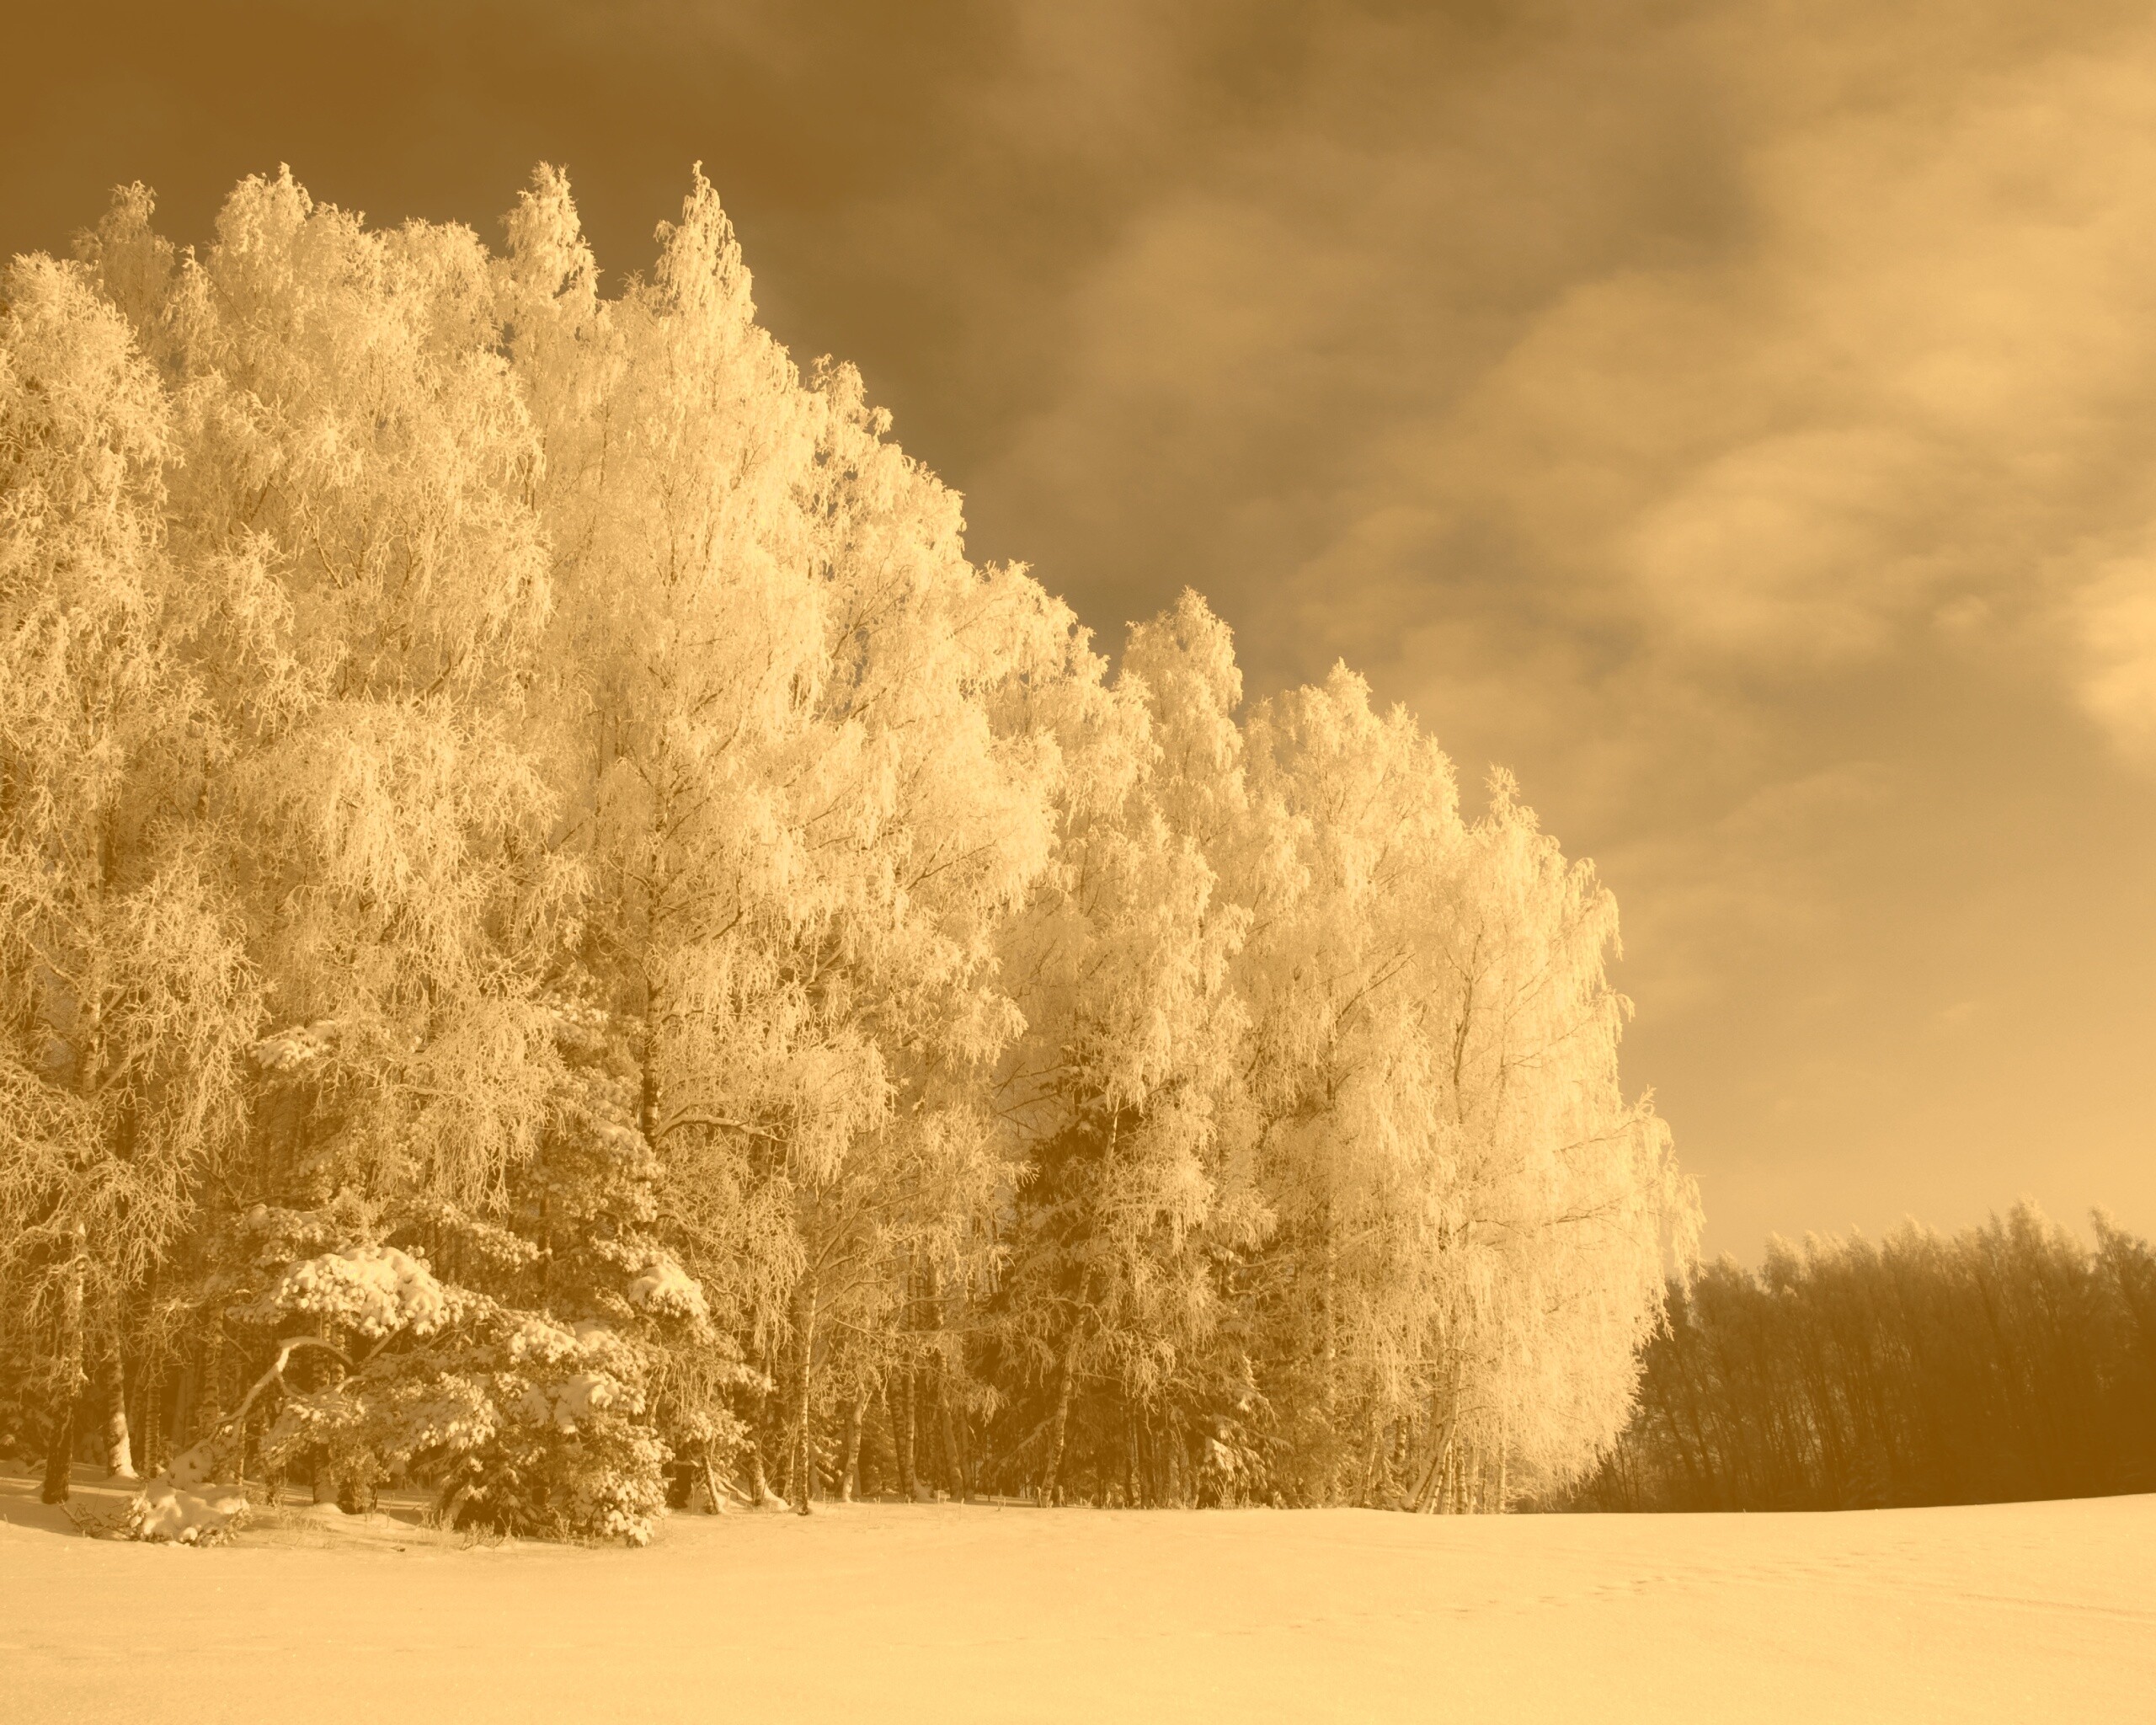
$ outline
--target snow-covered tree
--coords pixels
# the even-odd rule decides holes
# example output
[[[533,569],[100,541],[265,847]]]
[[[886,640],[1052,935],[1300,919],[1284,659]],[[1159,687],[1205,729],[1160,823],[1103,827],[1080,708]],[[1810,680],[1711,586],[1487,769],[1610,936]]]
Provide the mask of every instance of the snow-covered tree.
[[[1481,820],[1463,819],[1451,763],[1404,712],[1374,713],[1365,684],[1342,668],[1324,684],[1266,702],[1250,725],[1254,793],[1282,810],[1297,835],[1302,868],[1247,954],[1267,1185],[1281,1230],[1257,1281],[1305,1492],[1372,1500],[1400,1493],[1427,1505],[1470,1454],[1501,1479],[1510,1455],[1561,1475],[1585,1465],[1621,1426],[1668,1252],[1686,1251],[1695,1204],[1668,1157],[1667,1134],[1646,1103],[1627,1103],[1618,1085],[1617,1040],[1625,1007],[1604,980],[1615,937],[1614,905],[1585,865],[1568,865],[1500,777]]]
[[[532,395],[578,404],[548,419],[547,497],[563,606],[553,663],[571,715],[574,845],[595,882],[587,954],[637,1029],[641,1130],[656,1151],[685,1254],[787,1399],[767,1419],[764,1448],[807,1490],[805,1454],[821,1317],[843,1306],[856,1332],[899,1299],[910,1263],[956,1261],[994,1177],[977,1078],[1017,1023],[991,971],[999,921],[1048,858],[1053,750],[997,693],[1066,654],[1070,619],[1019,572],[976,569],[963,556],[957,499],[892,445],[852,371],[826,366],[806,381],[754,319],[748,275],[715,195],[700,177],[650,280],[611,304],[595,298],[565,188],[543,174],[513,220],[506,291],[520,366],[541,373]]]
[[[1061,1489],[1075,1406],[1088,1428],[1089,1448],[1121,1454],[1111,1474],[1132,1494],[1155,1426],[1177,1433],[1214,1394],[1219,1364],[1238,1376],[1232,1345],[1222,1354],[1222,1253],[1256,1245],[1268,1221],[1253,1185],[1242,1066],[1246,1021],[1230,968],[1251,923],[1249,908],[1225,891],[1218,865],[1244,838],[1238,675],[1226,629],[1187,593],[1176,611],[1133,630],[1114,685],[1075,681],[1062,746],[1068,770],[1055,861],[1010,932],[1005,971],[1017,980],[1028,1026],[999,1082],[1021,1172],[1006,1223],[999,1335],[1025,1477],[1051,1498]]]
[[[114,1471],[132,1471],[120,1380],[133,1300],[189,1221],[206,1162],[235,1127],[241,1052],[252,1037],[255,988],[224,879],[222,834],[201,805],[222,745],[216,713],[171,644],[174,580],[166,547],[163,474],[173,435],[172,408],[124,320],[82,268],[32,257],[8,275],[0,315],[0,1301],[49,1381],[48,1498],[66,1495],[76,1397],[96,1372]]]
[[[453,224],[372,228],[279,174],[242,184],[199,255],[159,238],[146,190],[125,188],[73,263],[17,262],[0,327],[0,1291],[26,1321],[0,1338],[0,1371],[29,1375],[62,1490],[77,1405],[93,1386],[123,1466],[131,1407],[161,1462],[137,1528],[174,1537],[225,1525],[220,1477],[264,1468],[362,1508],[385,1479],[431,1485],[445,1517],[526,1530],[648,1536],[670,1459],[720,1498],[994,1480],[1059,1496],[1502,1504],[1509,1466],[1562,1477],[1609,1439],[1691,1211],[1658,1121],[1618,1087],[1614,906],[1499,782],[1486,814],[1465,819],[1444,754],[1347,672],[1246,711],[1230,633],[1194,594],[1132,633],[1113,676],[1068,609],[1023,570],[969,561],[958,498],[900,450],[851,367],[799,367],[758,323],[735,235],[700,172],[649,275],[606,296],[565,179],[542,168],[510,215],[500,253]]]

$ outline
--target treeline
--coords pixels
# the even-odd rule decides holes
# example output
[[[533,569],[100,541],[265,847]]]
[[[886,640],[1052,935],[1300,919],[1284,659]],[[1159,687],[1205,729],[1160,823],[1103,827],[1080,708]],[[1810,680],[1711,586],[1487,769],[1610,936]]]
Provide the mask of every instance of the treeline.
[[[1759,1510],[1875,1508],[2008,1501],[2156,1490],[2156,1252],[2097,1215],[2092,1249],[2027,1205],[1948,1239],[1910,1225],[1882,1242],[1809,1239],[1801,1254],[1778,1240],[1757,1273],[1726,1259],[1668,1287],[1666,1327],[1646,1346],[1638,1408],[1621,1441],[1583,1484],[1560,1498],[1566,1507],[1630,1510]]]
[[[137,1530],[211,1526],[214,1486],[243,1473],[361,1503],[387,1480],[427,1485],[448,1519],[643,1537],[667,1487],[798,1503],[862,1485],[1142,1503],[1360,1501],[1473,1508],[1577,1471],[1617,1429],[1694,1204],[1652,1111],[1620,1091],[1612,901],[1500,782],[1470,820],[1444,753],[1350,673],[1246,708],[1228,632],[1194,595],[1130,633],[1113,675],[1070,612],[1024,572],[967,560],[958,499],[893,445],[852,370],[824,362],[805,378],[756,322],[734,234],[700,176],[650,275],[606,297],[564,181],[542,169],[494,254],[461,227],[371,229],[281,176],[243,183],[199,256],[156,235],[147,193],[129,188],[72,260],[16,259],[0,323],[0,1397],[59,1495],[73,1455],[161,1469]]]

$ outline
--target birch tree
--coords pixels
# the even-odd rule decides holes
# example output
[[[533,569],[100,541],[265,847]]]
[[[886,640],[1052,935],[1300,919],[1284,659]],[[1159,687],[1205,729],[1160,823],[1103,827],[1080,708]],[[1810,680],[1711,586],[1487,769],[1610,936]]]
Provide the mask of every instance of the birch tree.
[[[1465,1453],[1566,1472],[1588,1462],[1622,1423],[1667,1252],[1684,1252],[1697,1205],[1668,1158],[1667,1135],[1646,1103],[1627,1103],[1617,1086],[1616,1043],[1625,1007],[1604,980],[1615,933],[1614,905],[1584,865],[1568,865],[1499,777],[1482,820],[1463,820],[1451,764],[1405,713],[1374,713],[1364,684],[1342,668],[1323,686],[1278,697],[1251,719],[1252,781],[1299,835],[1301,879],[1247,967],[1260,1028],[1256,1062],[1270,1185],[1283,1229],[1262,1284],[1306,1491],[1371,1501],[1402,1493],[1421,1508],[1444,1500]]]
[[[78,266],[19,259],[8,275],[0,319],[0,1306],[35,1339],[51,1416],[44,1493],[50,1502],[67,1496],[76,1402],[94,1367],[105,1384],[112,1470],[131,1472],[121,1357],[134,1316],[125,1309],[189,1220],[205,1167],[234,1126],[239,1057],[253,1031],[254,985],[224,880],[222,835],[200,809],[206,779],[222,746],[215,713],[169,643],[173,585],[163,530],[163,465],[173,433],[167,403],[126,323]]]
[[[1220,1253],[1256,1242],[1268,1221],[1252,1185],[1240,1067],[1246,1024],[1230,969],[1249,926],[1249,910],[1225,892],[1215,862],[1241,838],[1240,681],[1226,629],[1189,593],[1176,610],[1133,630],[1113,686],[1086,685],[1071,714],[1067,785],[1056,862],[1011,932],[1007,969],[1021,984],[1028,1033],[1000,1082],[1024,1167],[1010,1218],[1001,1338],[1012,1367],[1045,1389],[1045,1413],[1020,1438],[1037,1490],[1053,1499],[1061,1489],[1075,1403],[1096,1402],[1097,1440],[1133,1448],[1118,1474],[1136,1490],[1142,1430],[1180,1445],[1202,1402],[1223,1313]]]
[[[514,219],[509,271],[520,363],[541,371],[572,353],[582,381],[535,383],[535,397],[579,403],[549,422],[548,499],[565,601],[558,665],[577,719],[578,834],[597,884],[590,950],[637,1029],[641,1130],[664,1168],[668,1206],[694,1265],[787,1399],[765,1431],[805,1502],[811,1385],[827,1306],[867,1325],[917,1258],[954,1263],[994,1178],[975,1078],[1017,1024],[990,972],[998,919],[1046,862],[1055,763],[1048,740],[999,719],[998,690],[1064,656],[1071,621],[1020,571],[977,570],[963,556],[958,499],[894,446],[850,369],[826,366],[806,381],[754,319],[749,277],[716,196],[700,176],[651,279],[611,305],[592,298],[565,187],[543,175]]]
[[[960,499],[902,451],[851,367],[797,363],[759,323],[736,235],[700,171],[648,273],[606,293],[565,178],[542,168],[508,216],[499,252],[455,224],[377,227],[311,197],[287,171],[243,182],[199,254],[158,238],[147,190],[125,188],[72,264],[18,261],[0,329],[0,1290],[24,1319],[0,1359],[35,1357],[63,1489],[76,1402],[96,1383],[123,1463],[129,1403],[188,1448],[147,1495],[142,1530],[209,1529],[188,1493],[253,1459],[359,1502],[393,1472],[435,1484],[446,1514],[526,1530],[648,1535],[669,1452],[721,1498],[809,1499],[888,1455],[907,1490],[992,1478],[1061,1499],[1348,1501],[1502,1509],[1515,1482],[1566,1477],[1614,1434],[1694,1209],[1651,1106],[1619,1085],[1614,905],[1498,780],[1470,819],[1443,750],[1348,670],[1246,709],[1230,632],[1195,594],[1132,632],[1113,675],[1070,610],[1024,570],[969,559]]]

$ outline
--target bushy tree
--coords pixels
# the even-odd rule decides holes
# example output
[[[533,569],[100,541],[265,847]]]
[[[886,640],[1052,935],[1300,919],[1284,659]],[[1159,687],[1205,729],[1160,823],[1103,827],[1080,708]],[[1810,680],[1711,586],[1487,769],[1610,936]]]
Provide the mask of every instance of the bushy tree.
[[[694,1474],[713,1500],[992,1487],[1129,1501],[1355,1500],[1501,1508],[1509,1466],[1561,1478],[1613,1434],[1693,1206],[1651,1110],[1618,1088],[1614,907],[1499,783],[1486,815],[1465,819],[1443,751],[1348,672],[1246,712],[1230,633],[1194,594],[1131,633],[1117,670],[1030,574],[967,558],[959,499],[899,448],[850,367],[799,367],[758,323],[738,243],[700,173],[648,275],[605,296],[565,180],[543,168],[510,215],[499,254],[455,225],[371,228],[279,174],[242,184],[199,255],[157,237],[147,192],[126,188],[72,263],[18,261],[0,339],[0,1288],[17,1313],[0,1356],[64,1486],[79,1402],[157,1453],[137,1530],[175,1536],[226,1525],[226,1477],[267,1471],[360,1509],[387,1481],[430,1486],[447,1520],[638,1540]]]
[[[202,806],[226,745],[213,705],[172,644],[176,579],[166,543],[163,479],[174,436],[172,407],[120,315],[83,269],[34,257],[13,266],[0,314],[0,1299],[51,1408],[45,1496],[65,1495],[77,1399],[94,1369],[108,1423],[119,1413],[125,1349],[142,1292],[189,1221],[200,1174],[236,1124],[241,1055],[252,1033],[258,990],[227,882],[225,834]],[[124,1416],[108,1432],[113,1471],[132,1472]]]
[[[1231,968],[1250,927],[1251,910],[1219,873],[1246,839],[1237,707],[1241,690],[1226,629],[1190,594],[1173,612],[1133,630],[1113,687],[1088,682],[1065,721],[1069,776],[1055,862],[1011,930],[1006,970],[1020,982],[1027,1030],[998,1082],[1018,1174],[1004,1225],[1008,1263],[996,1297],[995,1361],[1017,1477],[1052,1497],[1061,1492],[1075,1409],[1085,1433],[1089,1466],[1138,1499],[1158,1494],[1145,1450],[1160,1428],[1177,1433],[1249,1401],[1248,1373],[1232,1335],[1230,1264],[1263,1238],[1271,1220],[1255,1183],[1244,1070],[1248,1025]]]
[[[1626,1007],[1605,980],[1615,940],[1614,905],[1586,865],[1568,865],[1500,775],[1481,820],[1463,819],[1450,763],[1404,713],[1374,713],[1364,684],[1342,668],[1325,684],[1267,702],[1251,724],[1255,788],[1291,830],[1298,868],[1267,910],[1246,962],[1258,1035],[1253,1069],[1278,1235],[1254,1283],[1302,1495],[1437,1505],[1472,1496],[1502,1502],[1513,1460],[1542,1477],[1563,1477],[1609,1439],[1629,1407],[1633,1353],[1653,1321],[1667,1254],[1687,1252],[1697,1203],[1670,1158],[1667,1133],[1646,1103],[1628,1102],[1617,1085],[1617,1044]]]

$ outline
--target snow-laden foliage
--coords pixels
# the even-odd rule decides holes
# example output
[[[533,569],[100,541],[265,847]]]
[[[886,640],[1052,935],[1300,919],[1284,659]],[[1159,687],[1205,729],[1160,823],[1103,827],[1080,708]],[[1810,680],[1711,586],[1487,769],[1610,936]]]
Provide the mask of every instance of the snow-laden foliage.
[[[652,1350],[595,1320],[571,1326],[539,1314],[507,1311],[485,1297],[442,1287],[424,1265],[392,1249],[363,1245],[291,1266],[255,1308],[238,1314],[272,1322],[296,1316],[317,1316],[335,1337],[377,1337],[383,1344],[356,1361],[336,1353],[332,1372],[310,1389],[289,1388],[261,1441],[261,1455],[272,1467],[302,1462],[330,1469],[345,1495],[364,1495],[386,1477],[425,1477],[436,1486],[444,1522],[531,1534],[584,1535],[647,1542],[663,1501],[664,1442],[645,1421]],[[382,1288],[383,1266],[399,1260],[395,1302],[376,1299],[350,1317],[320,1298],[322,1289]],[[419,1345],[392,1350],[390,1340],[408,1338]]]
[[[440,1329],[446,1318],[449,1301],[424,1262],[393,1247],[371,1244],[305,1260],[285,1270],[250,1315],[243,1308],[234,1316],[252,1315],[273,1322],[286,1316],[307,1316],[334,1329],[377,1340],[403,1330],[424,1338]]]
[[[958,498],[899,449],[850,366],[799,367],[761,327],[734,232],[700,174],[650,272],[605,296],[565,179],[542,168],[507,219],[500,252],[454,225],[371,228],[280,174],[244,181],[200,252],[159,238],[147,191],[126,188],[72,261],[17,260],[0,327],[0,1293],[24,1321],[0,1354],[61,1488],[80,1423],[167,1466],[144,1496],[147,1532],[226,1525],[206,1491],[246,1477],[364,1503],[385,1484],[425,1485],[451,1521],[641,1540],[666,1493],[797,1502],[869,1481],[910,1493],[1013,1488],[1129,1501],[1486,1503],[1586,1466],[1616,1432],[1694,1206],[1652,1110],[1618,1087],[1614,905],[1501,783],[1470,818],[1441,750],[1351,675],[1246,707],[1229,633],[1194,595],[1132,633],[1118,669],[1027,572],[969,560]]]

